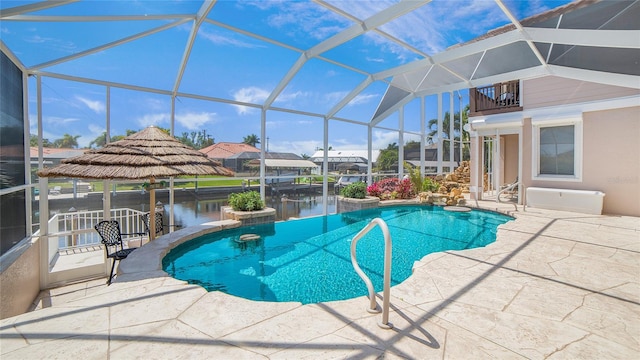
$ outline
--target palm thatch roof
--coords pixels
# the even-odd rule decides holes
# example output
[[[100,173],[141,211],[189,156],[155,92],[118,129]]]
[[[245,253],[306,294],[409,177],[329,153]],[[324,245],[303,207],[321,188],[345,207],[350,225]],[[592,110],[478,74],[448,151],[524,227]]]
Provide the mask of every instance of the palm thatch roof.
[[[93,179],[143,179],[160,178],[185,175],[214,175],[233,176],[233,171],[222,166],[220,162],[210,159],[204,154],[181,143],[157,127],[152,126],[118,141],[107,144],[102,148],[88,151],[82,155],[62,160],[59,165],[39,171],[38,175],[42,177],[63,177]]]

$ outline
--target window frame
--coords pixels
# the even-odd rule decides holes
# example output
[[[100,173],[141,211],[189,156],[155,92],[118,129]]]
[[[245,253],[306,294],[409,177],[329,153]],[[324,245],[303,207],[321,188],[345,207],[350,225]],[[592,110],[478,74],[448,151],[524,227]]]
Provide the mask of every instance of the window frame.
[[[581,116],[566,118],[560,118],[532,119],[532,132],[533,136],[532,147],[532,179],[544,181],[559,181],[582,182],[583,146],[583,120]],[[560,127],[563,126],[574,126],[574,175],[563,175],[541,174],[540,171],[540,131],[544,128]]]

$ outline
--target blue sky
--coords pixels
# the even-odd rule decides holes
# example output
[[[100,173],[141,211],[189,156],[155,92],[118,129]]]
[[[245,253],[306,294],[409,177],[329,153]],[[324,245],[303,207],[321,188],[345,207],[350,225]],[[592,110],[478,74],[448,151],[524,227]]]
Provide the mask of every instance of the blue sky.
[[[218,1],[198,32],[177,92],[235,101],[262,104],[300,56],[300,51],[307,50],[354,24],[352,18],[365,19],[397,1],[326,1],[334,11],[313,2],[312,1]],[[306,62],[273,103],[273,107],[291,109],[310,114],[325,114],[371,73],[376,73],[432,55],[458,43],[468,41],[508,22],[507,18],[494,1],[437,0],[379,27],[383,32],[411,47],[407,48],[375,32],[365,33]],[[41,71],[162,90],[173,90],[193,21],[188,21],[153,34],[82,57],[45,67]],[[71,22],[1,21],[0,28],[1,39],[27,67],[36,66],[152,29],[171,25],[177,18],[133,21]],[[86,146],[106,129],[107,91],[104,86],[42,77],[43,136],[52,141],[67,133],[79,136],[79,146]],[[217,141],[241,142],[244,136],[252,134],[260,135],[260,109],[178,96],[175,103],[175,134],[205,129]],[[171,102],[169,96],[114,87],[109,88],[111,134],[123,134],[127,129],[138,130],[150,125],[170,127]],[[322,145],[324,120],[320,117],[269,110],[267,114],[267,134],[270,150],[309,154]],[[140,1],[82,1],[39,11],[31,15],[76,16],[193,14],[201,7],[202,1]],[[385,82],[374,82],[349,104],[337,113],[337,117],[365,123],[370,120],[387,87]],[[367,127],[333,120],[329,124],[329,145],[336,149],[365,149],[367,142]],[[505,1],[506,6],[519,19],[562,5],[569,1]],[[373,134],[374,148],[378,149],[398,140],[398,133],[383,129],[397,127],[399,117],[395,113],[380,124]],[[405,107],[405,130],[419,131],[420,107],[417,100]],[[34,134],[36,129],[36,104],[35,79],[30,77],[29,113]],[[436,117],[437,100],[428,98],[426,120]],[[3,0],[0,4],[3,10],[32,2]],[[443,99],[445,112],[450,108],[447,93]],[[466,105],[467,92],[460,91]],[[261,139],[264,147],[268,140]]]

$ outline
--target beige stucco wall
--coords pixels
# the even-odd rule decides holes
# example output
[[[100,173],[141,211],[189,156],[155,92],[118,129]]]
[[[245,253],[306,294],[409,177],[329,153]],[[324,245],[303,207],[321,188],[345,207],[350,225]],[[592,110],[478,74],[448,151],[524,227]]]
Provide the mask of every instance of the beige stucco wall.
[[[502,145],[505,149],[504,160],[504,169],[503,184],[507,183],[511,183],[517,179],[518,175],[519,149],[518,151],[519,141],[517,133],[511,135],[506,135],[501,137]]]
[[[24,313],[29,309],[40,290],[39,271],[40,258],[39,253],[39,245],[37,240],[33,241],[28,239],[17,245],[11,252],[3,255],[2,271],[0,274],[0,318],[2,319]]]
[[[525,119],[524,123],[523,176],[525,186],[546,187],[552,188],[602,191],[606,194],[604,199],[603,214],[619,214],[635,216],[640,216],[640,106],[626,108],[583,113],[583,164],[582,181],[578,182],[554,181],[531,181],[532,175],[532,129],[530,119]]]
[[[579,103],[590,102],[615,98],[640,95],[640,89],[626,88],[551,76],[547,76],[523,81],[523,108],[526,110],[537,108]]]

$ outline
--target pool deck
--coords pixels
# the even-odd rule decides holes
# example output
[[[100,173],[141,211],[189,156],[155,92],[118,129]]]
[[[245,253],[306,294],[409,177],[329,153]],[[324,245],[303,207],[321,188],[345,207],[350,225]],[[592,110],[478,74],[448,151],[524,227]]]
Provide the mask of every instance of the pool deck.
[[[141,253],[122,262],[122,274],[107,288],[105,278],[41,292],[34,311],[0,321],[0,355],[2,359],[68,358],[103,359],[138,358],[153,359],[176,358],[263,359],[480,359],[485,358],[562,359],[640,359],[640,218],[590,215],[519,207],[514,213],[514,205],[480,201],[480,207],[511,212],[517,219],[499,227],[497,241],[483,248],[432,254],[415,263],[413,276],[391,289],[390,331],[377,327],[380,315],[367,313],[368,300],[364,297],[342,301],[314,304],[254,302],[219,292],[207,293],[204,289],[167,277],[164,272],[148,269],[157,266],[160,249],[151,242],[137,251]]]

